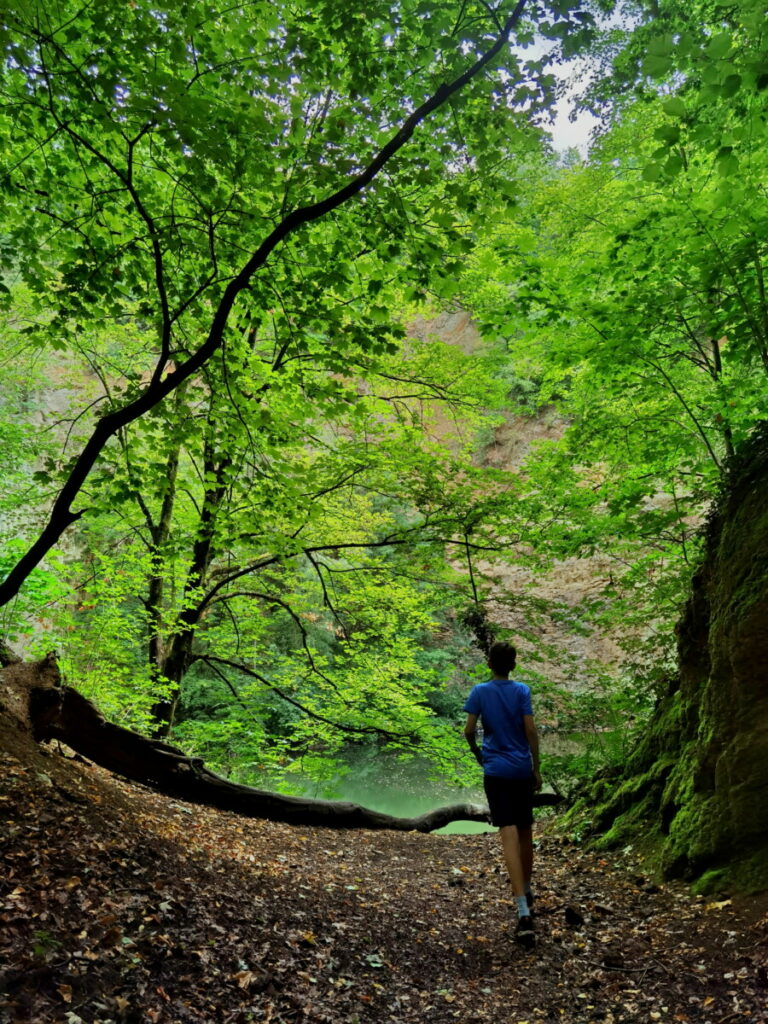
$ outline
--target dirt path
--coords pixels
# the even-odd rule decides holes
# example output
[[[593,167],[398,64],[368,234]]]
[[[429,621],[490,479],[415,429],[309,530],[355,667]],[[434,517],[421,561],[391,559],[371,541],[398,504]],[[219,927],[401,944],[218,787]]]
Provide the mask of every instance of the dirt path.
[[[428,836],[302,829],[245,819],[174,802],[57,755],[46,756],[17,744],[0,753],[0,992],[0,1020],[97,1024],[209,1022],[453,1022],[604,1024],[687,1021],[712,1024],[768,1022],[768,902],[738,904],[691,899],[681,888],[653,886],[630,856],[617,866],[550,837],[541,840],[538,864],[538,947],[532,954],[516,947],[509,936],[513,910],[493,836]],[[577,911],[585,923],[566,923],[565,906]]]

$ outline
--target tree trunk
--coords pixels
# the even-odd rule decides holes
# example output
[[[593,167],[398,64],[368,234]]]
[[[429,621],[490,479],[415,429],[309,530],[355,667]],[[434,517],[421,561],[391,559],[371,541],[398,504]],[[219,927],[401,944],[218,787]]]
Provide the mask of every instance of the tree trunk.
[[[202,613],[199,600],[193,596],[204,584],[206,576],[216,552],[215,541],[217,521],[227,492],[227,474],[232,465],[232,458],[217,451],[211,433],[213,408],[209,408],[203,456],[203,479],[207,482],[200,510],[190,567],[184,589],[183,608],[178,619],[184,628],[173,637],[159,673],[169,684],[169,694],[153,706],[152,715],[155,722],[153,736],[161,740],[168,736],[173,726],[181,697],[183,680],[191,664],[195,630]]]
[[[167,795],[252,817],[300,825],[339,828],[359,828],[430,832],[454,821],[488,821],[486,806],[466,803],[442,807],[413,818],[400,818],[380,813],[351,803],[290,797],[233,783],[208,770],[199,759],[188,758],[179,750],[157,739],[150,739],[106,721],[93,704],[72,688],[62,685],[55,659],[52,655],[38,663],[8,663],[0,679],[0,702],[22,727],[30,729],[38,742],[54,739],[60,740],[85,757],[122,776],[149,786]],[[540,805],[555,805],[560,799],[549,793],[536,797]]]
[[[167,687],[167,693],[164,697],[153,704],[151,711],[153,722],[152,736],[160,741],[168,736],[173,726],[181,696],[183,680],[188,668],[190,655],[184,651],[180,651],[180,639],[177,635],[171,642],[171,653],[161,661],[159,673]]]
[[[660,847],[662,869],[668,875],[696,879],[701,892],[726,887],[755,890],[768,888],[768,424],[763,424],[731,465],[722,496],[713,511],[707,530],[704,560],[693,579],[691,594],[678,627],[679,674],[661,699],[640,743],[620,771],[597,782],[568,814],[589,816],[599,844],[607,847],[649,838],[649,823]]]

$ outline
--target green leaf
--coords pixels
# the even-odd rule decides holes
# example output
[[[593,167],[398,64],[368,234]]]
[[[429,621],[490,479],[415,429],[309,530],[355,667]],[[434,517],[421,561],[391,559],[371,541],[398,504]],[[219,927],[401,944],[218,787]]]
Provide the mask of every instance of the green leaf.
[[[720,86],[720,95],[724,98],[731,98],[741,89],[742,79],[740,74],[734,73],[727,76]]]
[[[661,125],[654,133],[654,137],[671,145],[675,144],[680,139],[680,130],[678,126],[672,125]]]
[[[673,63],[671,58],[658,56],[648,55],[643,62],[643,72],[652,78],[659,79],[665,78],[673,69]]]
[[[643,168],[642,175],[643,180],[650,182],[656,182],[663,176],[663,164],[659,163],[652,163],[647,165]]]
[[[679,154],[673,153],[667,160],[664,165],[664,171],[668,176],[673,177],[679,174],[684,169],[684,163],[683,159]]]
[[[666,99],[663,104],[663,110],[669,115],[673,117],[682,118],[686,116],[687,109],[684,101],[679,96],[673,96]]]
[[[734,175],[738,173],[740,166],[739,160],[735,154],[731,152],[726,152],[718,155],[716,159],[717,172],[724,177]]]
[[[674,38],[671,34],[667,33],[663,35],[654,35],[651,39],[648,45],[648,54],[655,57],[671,57],[675,46]]]
[[[714,60],[720,60],[730,53],[732,46],[732,37],[730,33],[724,31],[715,35],[706,46],[705,51],[708,57]]]

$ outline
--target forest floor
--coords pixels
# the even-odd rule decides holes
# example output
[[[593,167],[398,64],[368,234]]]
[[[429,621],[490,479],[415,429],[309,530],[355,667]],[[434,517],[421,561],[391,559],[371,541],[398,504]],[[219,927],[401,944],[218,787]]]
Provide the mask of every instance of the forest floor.
[[[368,1022],[497,1022],[507,1024],[606,1024],[768,1022],[768,898],[741,901],[694,899],[680,886],[656,886],[630,852],[617,860],[600,857],[545,832],[537,853],[537,947],[531,952],[516,946],[510,934],[514,911],[494,835],[427,835],[300,828],[249,819],[174,801],[6,733],[0,734],[0,1021],[67,1024],[233,1022],[364,1024]]]

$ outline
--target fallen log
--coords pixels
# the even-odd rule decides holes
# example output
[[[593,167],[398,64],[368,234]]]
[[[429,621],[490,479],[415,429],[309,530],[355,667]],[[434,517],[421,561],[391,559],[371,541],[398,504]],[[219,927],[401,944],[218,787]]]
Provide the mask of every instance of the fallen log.
[[[403,818],[381,813],[353,803],[288,796],[231,782],[206,768],[201,759],[187,757],[183,751],[162,741],[148,738],[106,720],[93,704],[72,687],[62,685],[54,655],[36,663],[9,663],[3,672],[3,686],[0,697],[22,727],[28,727],[37,741],[59,740],[84,757],[123,777],[150,787],[169,796],[251,817],[299,825],[338,828],[359,828],[430,832],[456,821],[488,822],[488,809],[482,804],[462,803],[438,808],[416,817]],[[535,800],[538,806],[556,804],[561,800],[556,794],[538,794]]]

